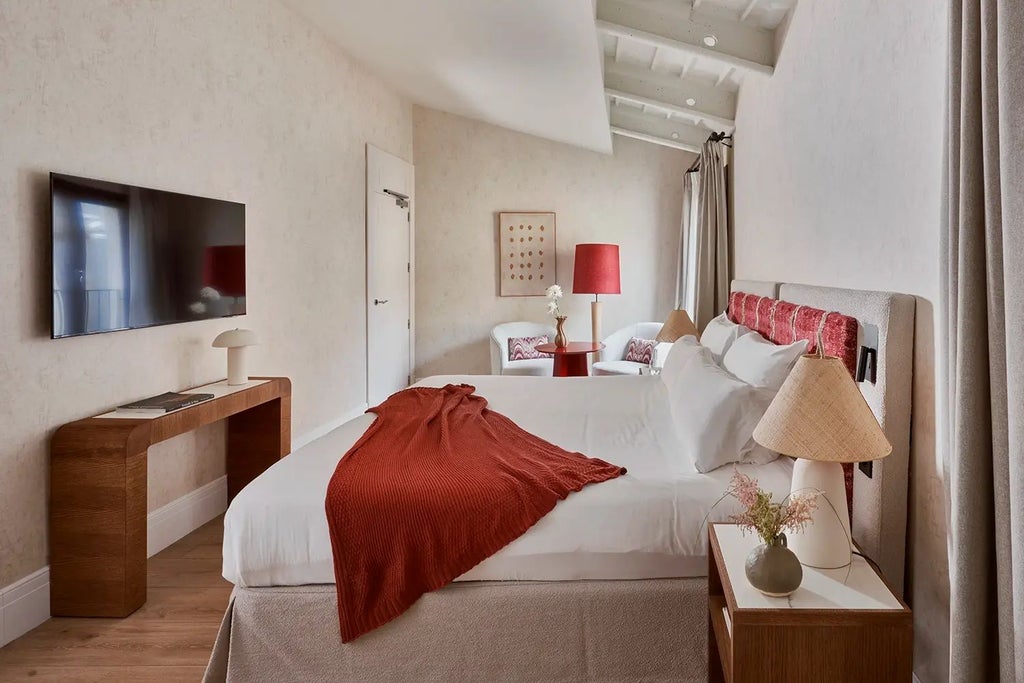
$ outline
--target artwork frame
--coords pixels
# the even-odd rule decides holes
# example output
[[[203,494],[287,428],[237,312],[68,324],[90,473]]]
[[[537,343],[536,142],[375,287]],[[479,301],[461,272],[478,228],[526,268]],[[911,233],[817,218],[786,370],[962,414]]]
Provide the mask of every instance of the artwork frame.
[[[557,282],[556,213],[548,211],[505,211],[498,213],[499,293],[501,297],[516,297],[543,296],[547,287]]]

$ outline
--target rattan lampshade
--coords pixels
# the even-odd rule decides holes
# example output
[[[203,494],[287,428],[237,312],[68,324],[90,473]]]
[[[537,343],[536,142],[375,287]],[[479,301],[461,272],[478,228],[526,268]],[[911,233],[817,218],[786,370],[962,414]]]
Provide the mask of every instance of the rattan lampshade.
[[[791,457],[830,462],[856,462],[879,459],[890,454],[892,447],[843,362],[836,358],[807,355],[800,358],[754,431],[754,439],[767,448]]]
[[[670,312],[668,317],[663,326],[655,338],[657,342],[674,342],[680,338],[687,335],[693,335],[699,338],[699,334],[696,327],[686,311],[681,309],[677,309]]]

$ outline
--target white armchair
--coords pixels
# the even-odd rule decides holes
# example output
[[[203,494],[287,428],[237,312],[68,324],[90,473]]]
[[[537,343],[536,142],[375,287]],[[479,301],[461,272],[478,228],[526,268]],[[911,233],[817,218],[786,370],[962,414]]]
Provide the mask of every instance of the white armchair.
[[[662,328],[663,323],[657,322],[644,322],[627,326],[615,332],[603,340],[605,347],[601,352],[600,361],[593,363],[593,375],[640,375],[640,369],[647,364],[625,360],[628,345],[631,338],[654,339]],[[657,364],[661,365],[667,352],[671,348],[671,344],[658,344],[656,348],[658,357]]]
[[[522,337],[546,335],[549,342],[554,342],[555,329],[542,323],[524,322],[510,322],[497,325],[491,330],[491,369],[493,375],[528,375],[551,376],[553,372],[553,358],[545,358],[513,361],[509,361],[508,339],[514,337]]]

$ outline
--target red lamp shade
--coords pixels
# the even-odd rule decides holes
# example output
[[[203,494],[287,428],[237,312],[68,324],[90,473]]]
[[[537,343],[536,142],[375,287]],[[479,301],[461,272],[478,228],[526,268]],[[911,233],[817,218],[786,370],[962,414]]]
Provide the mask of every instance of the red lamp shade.
[[[614,244],[576,244],[573,286],[573,293],[596,294],[621,294],[620,277],[619,246]]]
[[[245,296],[245,249],[244,245],[207,246],[204,255],[203,280],[205,285],[217,290],[222,296],[236,297]]]

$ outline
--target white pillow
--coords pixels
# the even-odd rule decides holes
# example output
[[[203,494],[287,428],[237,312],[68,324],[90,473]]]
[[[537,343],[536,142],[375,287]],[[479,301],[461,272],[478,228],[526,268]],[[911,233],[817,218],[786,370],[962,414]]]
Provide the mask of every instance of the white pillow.
[[[805,354],[808,344],[804,339],[788,345],[776,345],[768,341],[755,331],[736,340],[729,349],[721,363],[724,368],[741,380],[752,386],[770,388],[774,393],[779,390],[798,359]]]
[[[744,464],[765,465],[779,458],[779,454],[758,443],[752,439],[751,446],[749,450],[744,454],[742,461]]]
[[[652,365],[659,368],[662,368],[673,346],[673,342],[659,342],[655,344],[653,356]]]
[[[702,346],[695,351],[677,341],[661,375],[669,394],[670,407],[678,438],[684,452],[699,472],[705,473],[729,463],[741,461],[752,452],[757,443],[753,441],[752,433],[773,398],[773,392],[746,384],[717,365],[710,350]],[[766,454],[757,452],[757,462],[763,462]]]
[[[710,321],[701,335],[700,343],[711,351],[716,362],[721,364],[725,355],[737,339],[750,333],[750,328],[732,322],[724,312]]]
[[[702,349],[695,336],[687,335],[680,338],[670,345],[669,352],[662,357],[659,350],[659,360],[662,364],[661,373],[662,380],[668,383],[677,377],[691,357]]]

